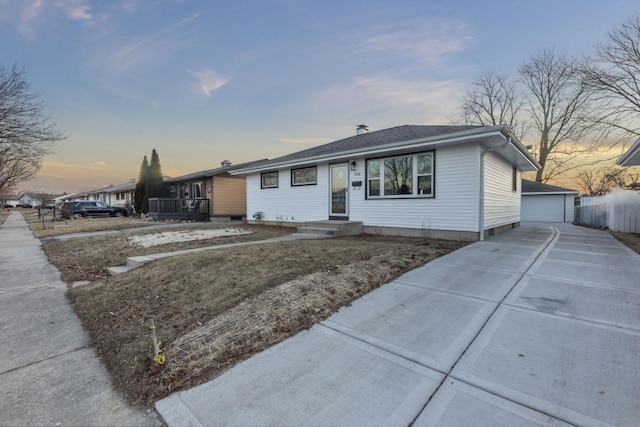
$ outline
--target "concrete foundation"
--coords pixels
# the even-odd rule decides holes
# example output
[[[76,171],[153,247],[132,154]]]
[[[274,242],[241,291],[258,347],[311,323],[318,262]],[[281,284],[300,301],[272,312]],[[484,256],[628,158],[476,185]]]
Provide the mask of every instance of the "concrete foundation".
[[[315,234],[340,237],[338,236],[349,236],[362,234],[363,229],[362,222],[352,221],[329,220],[308,222],[302,227],[298,227],[298,232],[305,234]]]
[[[363,226],[363,232],[369,234],[374,234],[395,236],[419,237],[463,241],[478,241],[480,233],[472,231],[448,230],[426,229],[390,227],[368,226]],[[512,229],[520,226],[520,222],[512,223],[497,227],[485,230],[485,237],[492,236]]]
[[[363,226],[363,232],[369,234],[373,234],[395,236],[418,237],[442,239],[462,241],[475,241],[479,240],[478,232],[447,230],[438,230],[432,229],[428,230],[408,228],[390,227]]]

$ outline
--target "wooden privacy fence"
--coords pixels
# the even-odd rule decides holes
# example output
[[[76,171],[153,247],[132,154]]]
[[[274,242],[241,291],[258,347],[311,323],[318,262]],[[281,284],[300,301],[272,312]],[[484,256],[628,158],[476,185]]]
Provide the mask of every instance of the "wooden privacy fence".
[[[607,227],[607,208],[606,204],[601,204],[597,205],[577,206],[576,205],[574,215],[574,224],[586,225],[594,227],[603,228]]]
[[[575,208],[574,223],[584,225],[602,228],[608,228],[613,231],[629,233],[640,233],[640,194],[631,191],[629,192],[618,192],[610,195],[598,197],[585,197],[581,198],[581,205]]]

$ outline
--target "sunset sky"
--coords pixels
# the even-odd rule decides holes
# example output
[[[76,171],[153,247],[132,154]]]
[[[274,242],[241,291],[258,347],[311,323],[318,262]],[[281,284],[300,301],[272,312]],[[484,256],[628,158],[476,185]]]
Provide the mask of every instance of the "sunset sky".
[[[174,176],[216,167],[226,158],[234,163],[274,157],[352,135],[360,122],[375,130],[403,124],[448,124],[468,83],[486,72],[515,73],[522,61],[548,47],[577,56],[591,53],[610,31],[640,11],[638,0],[440,1],[298,1],[128,0],[117,1],[59,0],[0,0],[0,61],[4,67],[22,66],[33,88],[41,91],[49,116],[69,137],[57,145],[56,153],[47,157],[38,176],[18,189],[61,193],[94,189],[136,178],[143,156],[157,148],[165,176]]]

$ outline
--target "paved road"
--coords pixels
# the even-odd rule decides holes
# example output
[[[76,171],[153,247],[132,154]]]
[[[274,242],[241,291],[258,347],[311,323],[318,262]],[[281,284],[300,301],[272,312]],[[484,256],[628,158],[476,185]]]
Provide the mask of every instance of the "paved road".
[[[428,426],[599,425],[638,426],[640,411],[640,257],[604,232],[564,224],[542,225],[532,224],[477,242],[408,273],[344,308],[327,320],[242,363],[212,381],[157,402],[156,407],[169,426],[200,425],[400,425]]]
[[[0,426],[61,425],[65,426],[144,425],[163,425],[155,412],[140,412],[129,407],[111,387],[108,373],[88,344],[87,335],[65,296],[66,288],[56,268],[49,264],[38,240],[34,237],[20,213],[13,211],[0,229]]]

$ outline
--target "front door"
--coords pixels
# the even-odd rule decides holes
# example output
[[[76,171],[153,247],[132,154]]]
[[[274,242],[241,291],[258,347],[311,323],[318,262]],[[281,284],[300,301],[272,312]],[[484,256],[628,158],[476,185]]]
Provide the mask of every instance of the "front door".
[[[329,213],[330,219],[348,219],[348,163],[330,165],[330,211]]]

